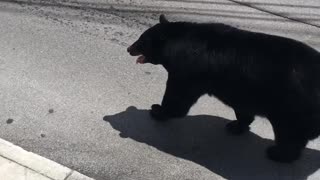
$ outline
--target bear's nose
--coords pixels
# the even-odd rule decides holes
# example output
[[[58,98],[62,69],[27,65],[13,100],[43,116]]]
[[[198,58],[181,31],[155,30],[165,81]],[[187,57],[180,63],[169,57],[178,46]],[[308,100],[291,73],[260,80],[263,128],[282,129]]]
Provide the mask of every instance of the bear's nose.
[[[132,48],[130,45],[127,49],[127,52],[131,53],[130,52]]]

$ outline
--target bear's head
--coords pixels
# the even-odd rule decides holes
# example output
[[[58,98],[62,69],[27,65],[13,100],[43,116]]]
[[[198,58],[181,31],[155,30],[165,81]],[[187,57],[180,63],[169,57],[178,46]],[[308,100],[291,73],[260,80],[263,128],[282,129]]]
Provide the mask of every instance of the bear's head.
[[[140,64],[148,63],[155,64],[161,64],[163,63],[162,58],[162,52],[167,40],[166,30],[167,24],[171,23],[166,19],[165,15],[160,15],[159,21],[161,22],[148,29],[140,36],[138,40],[131,45],[127,50],[130,55],[133,56],[138,56],[137,60],[136,62]]]

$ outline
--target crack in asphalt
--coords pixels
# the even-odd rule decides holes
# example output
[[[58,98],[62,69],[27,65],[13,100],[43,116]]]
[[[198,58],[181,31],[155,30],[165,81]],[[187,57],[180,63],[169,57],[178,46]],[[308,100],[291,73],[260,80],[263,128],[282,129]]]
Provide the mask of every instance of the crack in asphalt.
[[[271,11],[257,6],[253,5],[249,3],[240,2],[235,0],[226,0],[230,2],[231,2],[244,6],[257,10],[263,12],[276,16],[287,19],[293,21],[308,25],[318,28],[320,28],[320,25],[313,24],[302,20],[300,19],[294,18],[287,16],[283,15],[283,14]]]

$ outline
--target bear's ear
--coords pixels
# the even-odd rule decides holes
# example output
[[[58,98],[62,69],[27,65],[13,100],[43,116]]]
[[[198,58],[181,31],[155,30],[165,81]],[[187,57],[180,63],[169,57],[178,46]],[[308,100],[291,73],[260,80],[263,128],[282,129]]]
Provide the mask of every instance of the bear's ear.
[[[159,20],[161,24],[169,23],[169,22],[163,13],[162,15],[161,13]]]

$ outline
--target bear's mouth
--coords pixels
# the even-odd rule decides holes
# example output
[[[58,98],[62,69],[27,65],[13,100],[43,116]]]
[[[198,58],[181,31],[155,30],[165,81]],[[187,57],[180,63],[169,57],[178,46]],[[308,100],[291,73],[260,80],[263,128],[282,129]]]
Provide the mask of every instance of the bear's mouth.
[[[146,57],[140,52],[138,51],[135,44],[137,43],[134,43],[134,44],[127,48],[127,53],[128,51],[130,55],[133,56],[139,56],[136,60],[136,64],[144,64],[148,61],[146,61]]]
[[[141,55],[137,58],[136,63],[137,64],[145,64],[146,62],[146,57],[143,55]]]

